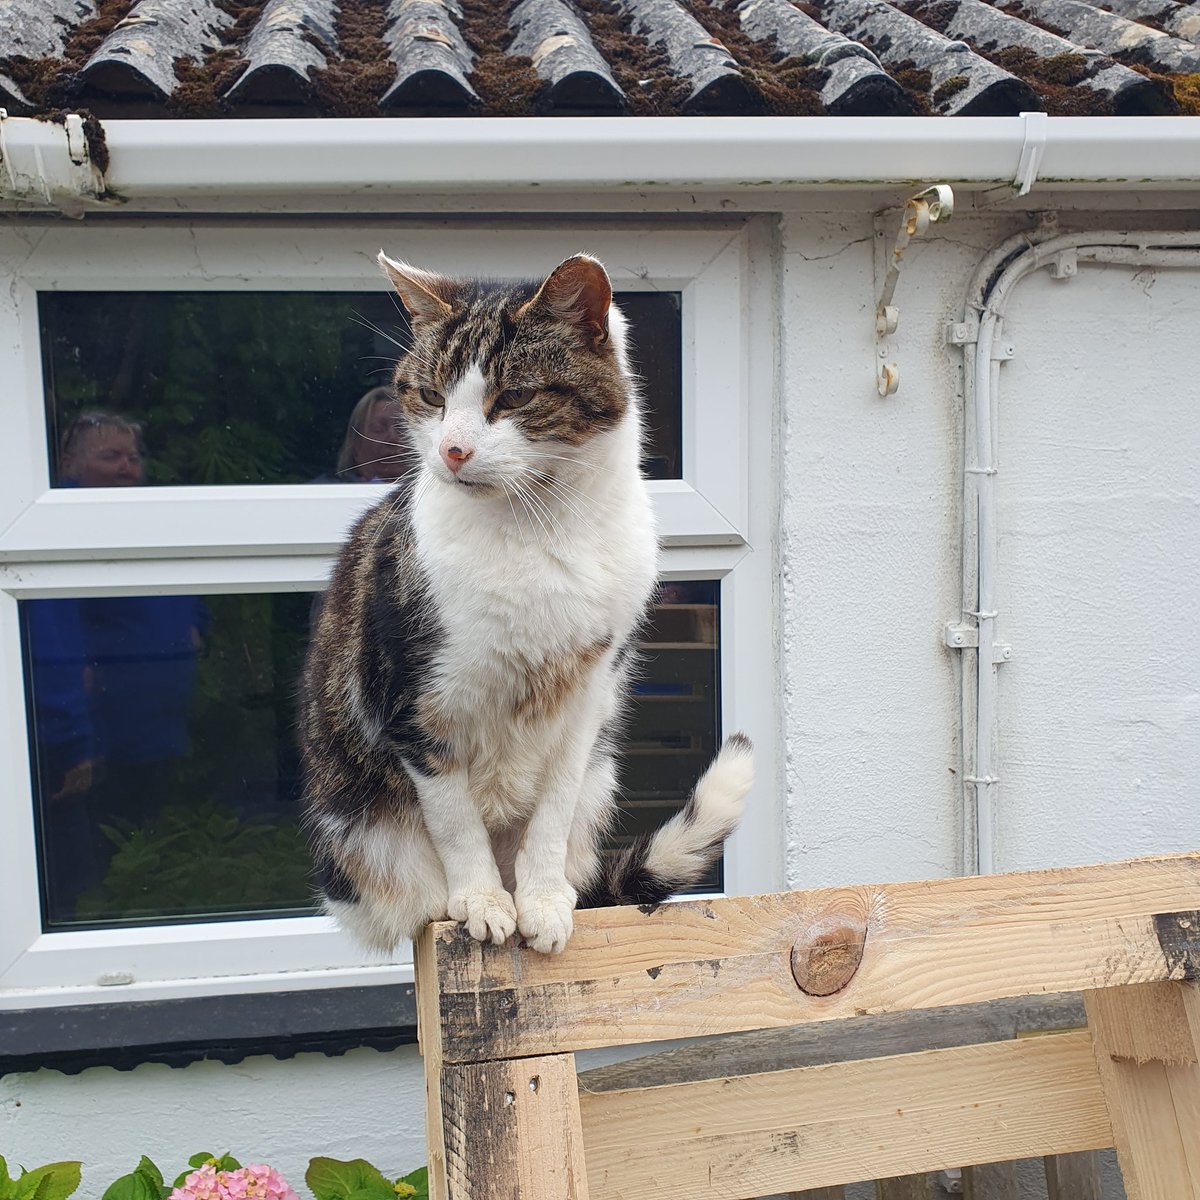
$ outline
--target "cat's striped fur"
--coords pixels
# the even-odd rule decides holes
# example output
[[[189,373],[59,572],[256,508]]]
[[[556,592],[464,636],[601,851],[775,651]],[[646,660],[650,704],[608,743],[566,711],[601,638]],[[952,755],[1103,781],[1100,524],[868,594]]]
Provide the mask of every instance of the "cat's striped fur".
[[[602,872],[597,846],[614,813],[615,743],[638,628],[656,585],[657,548],[650,501],[639,470],[641,431],[638,393],[626,360],[623,321],[602,266],[586,255],[569,258],[541,283],[495,284],[453,281],[380,257],[413,323],[413,343],[397,364],[393,382],[421,468],[414,487],[402,485],[357,522],[337,565],[312,638],[302,686],[300,722],[308,828],[327,905],[363,942],[387,950],[434,918],[460,919],[475,938],[501,943],[518,929],[532,947],[546,953],[564,948],[576,903],[656,903],[701,875],[739,819],[752,774],[750,745],[738,734],[728,740],[682,813]]]

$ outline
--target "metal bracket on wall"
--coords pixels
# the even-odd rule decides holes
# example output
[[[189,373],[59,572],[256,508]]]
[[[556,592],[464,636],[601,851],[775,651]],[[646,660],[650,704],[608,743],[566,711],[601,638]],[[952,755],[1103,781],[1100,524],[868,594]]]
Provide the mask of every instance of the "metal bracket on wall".
[[[877,389],[880,396],[893,395],[899,388],[899,369],[892,357],[893,349],[886,340],[897,330],[899,312],[893,301],[905,251],[911,240],[923,236],[931,225],[949,220],[953,212],[954,198],[951,186],[939,183],[909,198],[905,206],[888,265],[876,311]]]
[[[947,623],[943,629],[943,642],[948,648],[958,650],[974,649],[979,645],[977,626],[960,623]],[[1010,644],[995,642],[992,651],[992,662],[997,665],[1011,661],[1014,654]]]

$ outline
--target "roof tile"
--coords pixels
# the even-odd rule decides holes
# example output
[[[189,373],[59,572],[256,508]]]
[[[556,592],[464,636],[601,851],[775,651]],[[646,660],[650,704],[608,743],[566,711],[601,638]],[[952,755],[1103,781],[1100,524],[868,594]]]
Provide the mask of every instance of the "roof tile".
[[[26,113],[80,105],[99,116],[230,115],[248,111],[342,115],[395,114],[653,113],[1004,114],[1043,107],[1058,114],[1200,112],[1200,0],[386,0],[0,0],[0,103]]]
[[[1131,62],[1136,62],[1158,70],[1186,73],[1200,72],[1200,47],[1148,26],[1102,10],[1080,0],[994,0],[999,7],[1025,17],[1032,16],[1042,23],[1081,45],[1097,49]]]
[[[463,10],[457,0],[391,0],[384,36],[390,58],[396,65],[395,79],[379,102],[386,108],[412,107],[421,110],[467,110],[481,103],[468,78],[474,66],[475,57],[462,35]]]
[[[965,41],[984,54],[998,50],[1021,49],[1031,51],[1045,64],[1058,63],[1060,67],[1073,66],[1069,85],[1100,96],[1115,115],[1165,114],[1175,109],[1159,83],[1095,50],[1083,47],[1048,31],[1000,11],[981,0],[894,0],[913,16],[927,21],[947,36]],[[1065,62],[1063,56],[1071,56],[1072,62]],[[1012,66],[1014,72],[1020,74],[1020,68]]]
[[[632,31],[664,51],[672,74],[690,85],[690,92],[683,104],[684,112],[698,112],[718,110],[754,110],[760,106],[736,62],[725,45],[708,30],[676,0],[614,0],[616,5],[630,20]]]
[[[336,14],[335,0],[269,0],[240,48],[247,65],[227,92],[228,98],[235,101],[281,103],[302,103],[311,97],[311,71],[326,68],[331,60],[339,57],[334,25]]]
[[[966,43],[946,37],[881,0],[820,0],[819,11],[838,31],[875,49],[885,65],[897,71],[906,67],[929,71],[929,100],[935,111],[950,115],[1005,115],[1043,108],[1029,84],[974,53]]]
[[[91,87],[118,95],[144,96],[156,99],[173,95],[179,84],[174,62],[181,58],[202,59],[221,48],[220,33],[232,24],[232,19],[212,0],[140,0],[125,18],[118,23],[87,62],[82,74]]]
[[[608,65],[595,46],[584,22],[564,0],[520,0],[512,12],[509,24],[515,34],[508,53],[530,57],[536,74],[547,84],[546,102],[556,111],[582,110],[591,112],[620,111],[628,106],[628,98],[615,80]]]
[[[820,91],[821,99],[827,111],[833,115],[886,115],[912,112],[912,105],[904,90],[882,67],[874,51],[834,30],[827,29],[787,0],[748,0],[737,7],[741,25],[748,35],[760,41],[772,40],[778,49],[787,55],[828,71],[828,77]]]

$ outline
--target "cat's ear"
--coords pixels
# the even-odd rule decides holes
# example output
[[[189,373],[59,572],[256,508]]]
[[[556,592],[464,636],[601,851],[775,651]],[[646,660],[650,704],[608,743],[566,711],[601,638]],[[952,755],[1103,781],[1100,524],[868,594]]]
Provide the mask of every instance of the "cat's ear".
[[[451,302],[454,292],[454,283],[445,277],[391,259],[381,250],[378,256],[378,262],[395,289],[406,311],[414,322],[429,321],[448,316],[452,310]]]
[[[580,254],[566,259],[545,280],[536,294],[520,311],[538,309],[559,320],[574,325],[589,344],[595,346],[608,340],[608,314],[612,299],[612,290],[608,275],[600,262],[588,255]]]

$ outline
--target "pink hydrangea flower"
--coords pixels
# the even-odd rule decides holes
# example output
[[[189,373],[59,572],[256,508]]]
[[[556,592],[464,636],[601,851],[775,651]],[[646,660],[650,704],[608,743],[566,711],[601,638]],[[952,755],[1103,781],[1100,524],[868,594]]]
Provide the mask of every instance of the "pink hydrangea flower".
[[[168,1200],[299,1200],[296,1193],[278,1172],[267,1164],[253,1164],[230,1171],[217,1171],[214,1163],[207,1163],[187,1176],[182,1187],[173,1190]]]

